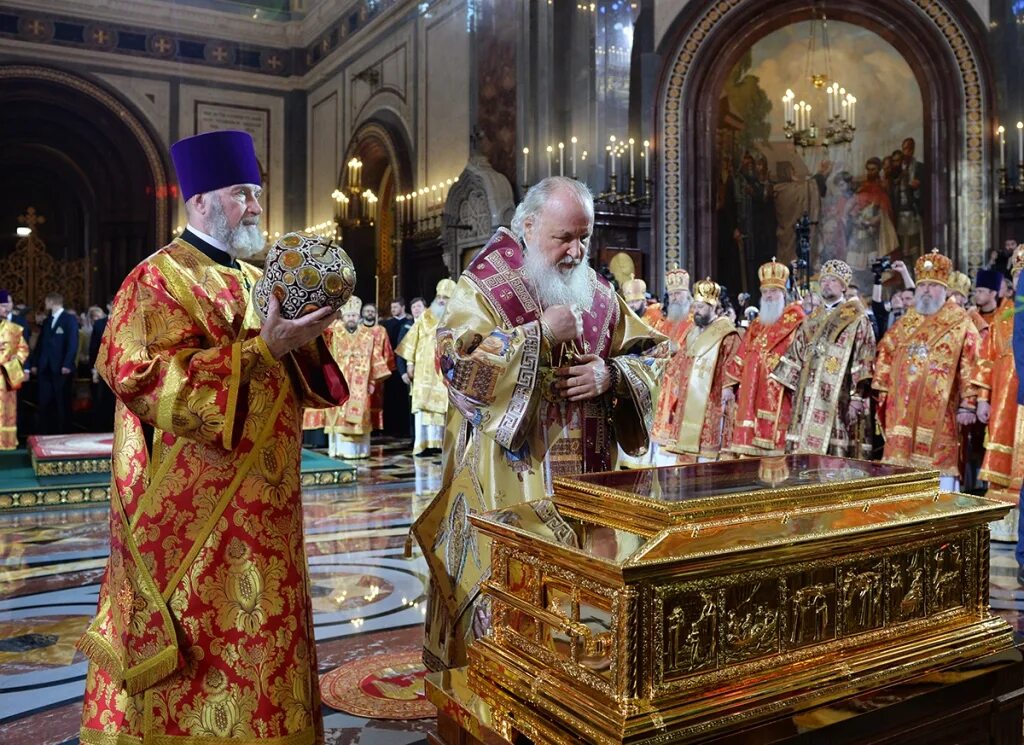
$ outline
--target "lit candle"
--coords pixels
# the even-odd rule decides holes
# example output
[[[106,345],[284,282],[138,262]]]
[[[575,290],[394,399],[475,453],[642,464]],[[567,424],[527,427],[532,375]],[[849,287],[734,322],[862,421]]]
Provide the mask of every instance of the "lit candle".
[[[1005,130],[1003,126],[998,126],[997,133],[999,137],[1000,151],[1000,168],[1005,168],[1005,141],[1004,134]]]
[[[547,159],[547,177],[551,177],[552,173],[552,158],[553,148],[550,144],[546,147]]]
[[[577,138],[574,136],[570,139],[572,147],[571,148],[571,172],[572,178],[576,178],[577,174],[576,165],[577,142]]]
[[[559,155],[559,176],[564,177],[564,145],[563,141],[558,143]]]
[[[788,106],[789,102],[787,96],[785,96],[781,99],[784,105],[783,112],[783,127],[784,129],[788,122]]]
[[[528,162],[529,148],[525,146],[522,151],[523,155],[523,180],[524,184],[529,184],[528,169]]]
[[[379,275],[375,275],[375,295],[374,302],[379,304]]]
[[[629,179],[631,180],[635,179],[634,160],[634,146],[635,142],[634,138],[628,138],[629,148]]]
[[[643,144],[644,150],[643,154],[644,162],[644,175],[645,181],[649,181],[650,177],[649,173],[650,161],[649,152],[650,144],[649,140],[645,140]]]
[[[1018,139],[1018,162],[1024,163],[1024,121],[1017,121]]]

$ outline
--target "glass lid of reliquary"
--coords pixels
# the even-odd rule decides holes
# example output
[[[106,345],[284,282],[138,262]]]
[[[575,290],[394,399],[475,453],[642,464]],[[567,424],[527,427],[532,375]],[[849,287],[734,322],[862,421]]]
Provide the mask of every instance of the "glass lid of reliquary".
[[[704,519],[717,519],[723,516],[752,515],[804,506],[891,498],[903,495],[938,494],[938,471],[924,471],[874,462],[819,455],[789,455],[769,458],[732,460],[688,465],[595,473],[555,479],[553,500],[564,513],[653,535],[669,525]]]

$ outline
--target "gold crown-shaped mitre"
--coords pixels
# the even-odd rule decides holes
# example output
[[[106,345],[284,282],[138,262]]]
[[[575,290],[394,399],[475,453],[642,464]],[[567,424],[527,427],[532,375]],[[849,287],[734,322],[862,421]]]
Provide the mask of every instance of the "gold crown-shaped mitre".
[[[444,278],[437,283],[435,291],[435,295],[447,298],[451,298],[456,288],[456,283],[452,280],[448,278]]]
[[[678,291],[689,290],[690,282],[690,276],[687,271],[675,266],[666,273],[666,289],[669,293]]]
[[[951,292],[958,293],[966,297],[970,297],[972,287],[972,283],[969,276],[962,272],[958,271],[953,271],[949,278],[949,288]]]
[[[694,302],[703,302],[713,306],[719,303],[721,292],[721,286],[709,278],[695,282],[693,296]]]
[[[359,297],[352,295],[346,303],[342,306],[341,310],[342,314],[352,314],[350,313],[360,314],[363,303]]]
[[[952,268],[952,261],[947,257],[939,253],[938,249],[934,248],[931,252],[923,255],[915,262],[915,281],[919,284],[923,282],[931,282],[948,287]]]
[[[771,288],[786,289],[790,273],[789,269],[783,264],[779,262],[773,257],[771,261],[762,265],[758,271],[760,287],[763,290]]]
[[[631,274],[629,279],[622,284],[622,294],[627,303],[634,302],[645,299],[646,291],[646,283],[641,279],[637,279]]]
[[[820,271],[820,278],[823,279],[827,276],[831,276],[841,281],[847,288],[852,281],[853,274],[851,267],[845,262],[836,259],[832,259],[824,263]]]

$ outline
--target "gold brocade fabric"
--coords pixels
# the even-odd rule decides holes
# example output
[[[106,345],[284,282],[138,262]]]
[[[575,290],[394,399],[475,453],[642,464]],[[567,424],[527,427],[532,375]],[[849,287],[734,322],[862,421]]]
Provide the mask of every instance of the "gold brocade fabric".
[[[793,406],[790,426],[786,438],[787,452],[849,456],[860,456],[851,452],[852,428],[847,420],[850,397],[872,377],[876,347],[871,323],[859,302],[853,300],[840,303],[831,309],[819,308],[804,320],[787,351],[770,375],[793,392]]]
[[[678,366],[672,362],[673,356],[665,367],[665,374],[658,391],[655,407],[654,420],[651,431],[651,441],[664,445],[675,441],[679,434],[680,418],[673,415],[678,401]],[[675,323],[664,320],[658,331],[668,337],[674,349],[679,350],[685,343],[686,337],[692,325],[692,314]]]
[[[1015,447],[1024,448],[1024,441],[1016,441],[1017,432],[1018,406],[1017,399],[1018,377],[1016,372],[1012,345],[1014,300],[1006,299],[999,307],[981,343],[978,363],[972,381],[977,389],[979,399],[987,400],[991,406],[990,417],[986,427],[985,454],[978,478],[990,482],[999,487],[1011,486]]]
[[[527,298],[528,290],[516,271],[495,251],[492,264],[499,269],[487,293],[463,273],[438,332],[438,356],[451,404],[446,421],[442,488],[412,528],[430,569],[431,581],[426,628],[425,657],[431,667],[449,667],[465,664],[480,583],[489,573],[490,547],[469,524],[469,514],[502,508],[515,503],[542,499],[549,494],[551,477],[583,472],[588,455],[614,452],[617,439],[630,454],[645,450],[652,411],[651,398],[664,361],[623,354],[628,348],[661,340],[592,272],[594,314],[609,318],[606,327],[589,330],[598,341],[587,349],[619,367],[622,383],[614,399],[610,392],[583,403],[565,401],[553,388],[552,354],[543,340],[537,313],[509,317],[498,299],[507,291]],[[518,248],[506,248],[514,259]]]
[[[435,360],[436,342],[435,338],[438,327],[438,320],[429,308],[422,313],[402,340],[394,352],[415,366],[411,393],[413,412],[428,412],[442,415],[447,411],[448,403],[447,394]]]
[[[304,543],[299,477],[302,406],[336,406],[345,400],[345,385],[321,338],[277,361],[258,335],[260,324],[248,296],[260,270],[243,262],[239,269],[223,267],[180,240],[153,254],[128,275],[117,295],[95,367],[117,396],[112,467],[110,559],[100,589],[97,616],[78,645],[89,659],[81,732],[83,743],[183,742],[216,745],[231,743],[314,743],[322,740],[315,646]]]
[[[669,428],[678,433],[673,441],[665,443],[667,450],[691,459],[701,458],[717,460],[721,451],[730,445],[729,437],[732,429],[731,412],[723,413],[722,394],[727,363],[736,353],[742,341],[728,317],[719,317],[704,329],[691,325],[685,341],[673,358],[663,386],[672,385],[674,389],[675,407],[669,418]]]
[[[330,409],[325,412],[325,433],[330,434],[362,435],[369,434],[373,428],[371,417],[371,386],[381,385],[391,374],[388,361],[393,359],[386,330],[382,326],[367,327],[359,322],[355,333],[348,332],[341,320],[333,322],[325,336],[329,347],[345,378],[350,396],[343,406]]]
[[[29,355],[29,348],[24,339],[22,326],[5,319],[0,319],[0,450],[17,448],[17,391],[25,378],[23,364]]]
[[[879,414],[885,437],[884,462],[921,468],[939,469],[943,475],[958,477],[960,441],[956,416],[961,403],[968,402],[973,407],[976,390],[970,383],[975,371],[980,342],[978,333],[968,314],[955,303],[945,303],[935,315],[924,316],[912,308],[888,331],[879,344],[873,387],[879,391]]]
[[[751,324],[737,352],[727,363],[725,370],[727,384],[736,384],[736,414],[733,428],[731,449],[734,453],[757,456],[781,455],[785,453],[785,439],[792,415],[792,393],[770,374],[787,351],[804,319],[804,313],[799,303],[790,303],[775,323],[766,325],[756,318]]]

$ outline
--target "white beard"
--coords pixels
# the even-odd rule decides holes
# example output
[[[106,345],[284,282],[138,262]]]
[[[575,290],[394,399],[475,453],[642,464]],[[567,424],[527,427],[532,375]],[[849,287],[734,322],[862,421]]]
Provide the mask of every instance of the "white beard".
[[[536,291],[542,307],[546,308],[555,305],[577,306],[583,309],[589,309],[592,303],[594,293],[590,280],[590,269],[585,259],[576,264],[566,275],[557,267],[550,266],[541,251],[527,249],[524,253],[524,272],[530,284]]]
[[[222,207],[215,198],[211,203],[212,236],[227,245],[229,254],[235,259],[248,259],[262,251],[266,242],[265,238],[258,226],[258,218],[251,224],[240,223],[233,230],[228,227],[227,219]]]
[[[915,308],[921,315],[930,316],[938,312],[944,304],[945,300],[923,296],[915,298]]]
[[[675,323],[686,318],[690,309],[690,303],[685,302],[683,303],[669,303],[666,315],[668,321]]]
[[[770,326],[780,319],[784,311],[786,303],[784,297],[776,300],[765,300],[763,296],[761,300],[759,318],[762,324]]]
[[[431,304],[429,309],[437,321],[441,321],[446,311],[447,303],[440,303],[435,299]]]

